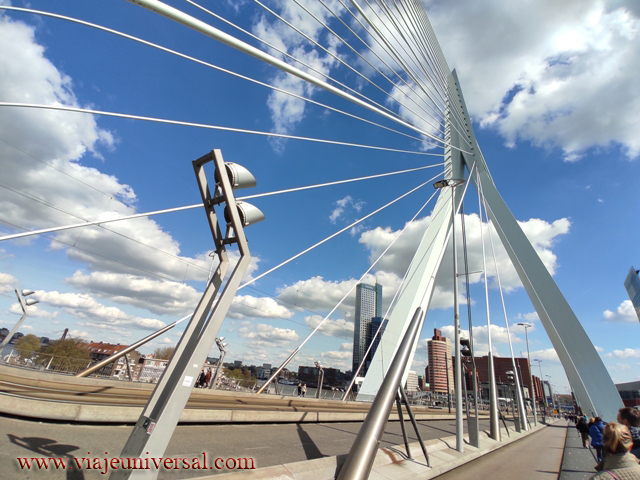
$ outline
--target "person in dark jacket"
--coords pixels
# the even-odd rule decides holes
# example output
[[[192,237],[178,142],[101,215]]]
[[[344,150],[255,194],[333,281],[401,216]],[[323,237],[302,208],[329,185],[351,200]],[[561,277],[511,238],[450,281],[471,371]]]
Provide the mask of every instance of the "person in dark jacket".
[[[583,448],[588,448],[587,444],[589,431],[589,428],[586,421],[583,417],[582,418],[581,416],[576,425],[576,428],[578,431],[582,440]]]
[[[627,426],[631,434],[633,441],[633,446],[631,452],[633,454],[640,459],[640,411],[634,408],[629,407],[625,407],[619,410],[617,420],[623,425]]]
[[[589,428],[589,435],[591,438],[591,446],[596,450],[597,462],[600,462],[602,459],[603,445],[602,441],[605,424],[600,417],[595,417],[593,425]]]

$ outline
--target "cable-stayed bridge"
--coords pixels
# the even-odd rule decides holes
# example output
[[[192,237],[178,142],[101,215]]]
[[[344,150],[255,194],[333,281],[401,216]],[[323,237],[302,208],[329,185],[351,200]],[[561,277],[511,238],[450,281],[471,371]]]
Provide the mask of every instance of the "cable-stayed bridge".
[[[385,314],[389,321],[357,397],[359,401],[373,402],[373,406],[343,407],[367,410],[378,431],[385,424],[399,388],[407,379],[449,241],[457,248],[453,255],[456,367],[456,448],[460,453],[464,448],[458,287],[467,281],[464,291],[469,291],[462,209],[467,193],[475,188],[479,215],[492,229],[481,227],[484,272],[494,243],[504,247],[561,361],[579,405],[585,413],[613,419],[622,402],[591,341],[496,188],[476,137],[457,75],[449,68],[422,4],[416,1],[320,2],[311,6],[295,0],[297,15],[286,15],[256,1],[261,9],[301,37],[304,48],[294,49],[247,31],[205,6],[189,1],[190,14],[175,5],[153,0],[135,0],[148,23],[175,24],[236,50],[239,64],[249,55],[277,71],[270,84],[151,41],[75,17],[21,7],[1,6],[13,15],[37,15],[71,23],[93,33],[97,30],[227,75],[237,82],[247,82],[271,90],[271,101],[294,110],[302,105],[315,105],[346,121],[366,125],[368,134],[349,139],[295,135],[286,128],[260,129],[248,126],[239,127],[80,106],[72,102],[31,103],[20,98],[0,102],[4,111],[60,112],[66,115],[90,114],[116,121],[134,121],[269,138],[277,149],[286,141],[417,157],[427,160],[420,167],[317,183],[309,180],[307,187],[274,188],[268,193],[240,196],[232,191],[241,183],[225,165],[221,149],[202,156],[194,164],[202,201],[185,206],[92,220],[64,210],[78,221],[37,229],[31,223],[6,223],[23,232],[6,235],[1,240],[94,228],[141,244],[134,235],[118,232],[114,224],[187,210],[205,210],[215,247],[206,287],[170,364],[143,411],[122,456],[162,455],[193,389],[194,372],[199,372],[236,294],[268,276],[418,190],[437,181],[437,189],[407,222],[407,228],[428,208],[432,209],[429,224]],[[431,177],[341,229],[247,280],[245,276],[251,259],[243,229],[251,224],[251,211],[229,209],[222,223],[214,210],[222,205],[347,183],[416,172],[424,168]],[[310,335],[284,359],[270,381],[298,355],[354,290],[356,281],[329,313],[313,325]],[[495,442],[501,439],[495,377],[490,372],[489,435]],[[362,282],[401,236],[403,229],[366,271],[352,274]],[[514,379],[519,412],[528,410],[517,374]],[[353,448],[379,435],[365,424]],[[61,211],[61,206],[19,190],[17,194]],[[479,411],[465,419],[474,429],[477,444]],[[207,179],[203,168],[215,162],[215,174]],[[519,427],[528,430],[527,415],[520,415]],[[182,260],[169,251],[159,251],[171,261]],[[485,318],[490,332],[491,317],[487,298]],[[343,478],[359,478],[364,464],[353,468],[359,471]],[[336,46],[352,53],[348,62]],[[82,255],[101,255],[87,246]],[[473,328],[469,317],[470,345],[473,349]],[[391,137],[395,139],[385,144],[372,141]],[[489,334],[488,358],[494,355]],[[373,453],[357,451],[360,460]],[[484,274],[485,295],[488,299],[488,280]],[[331,403],[326,409],[344,409]],[[79,245],[62,242],[73,250]],[[455,240],[459,228],[463,239]],[[130,475],[118,471],[113,477]]]

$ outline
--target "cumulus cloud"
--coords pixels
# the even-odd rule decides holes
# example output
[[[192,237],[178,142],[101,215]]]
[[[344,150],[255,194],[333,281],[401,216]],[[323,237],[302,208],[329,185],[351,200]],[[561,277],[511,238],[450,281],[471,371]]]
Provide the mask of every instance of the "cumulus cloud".
[[[331,223],[335,224],[339,219],[345,215],[345,211],[349,210],[350,211],[360,212],[365,203],[361,201],[355,201],[349,194],[343,198],[335,202],[336,207],[332,212],[329,217]]]
[[[492,343],[508,343],[510,337],[513,344],[524,341],[518,337],[512,332],[508,335],[506,327],[502,327],[491,324],[491,337]],[[482,344],[488,344],[488,327],[485,325],[473,327],[474,343],[475,347]],[[444,336],[453,339],[455,335],[455,331],[453,325],[447,325],[440,329],[443,335]],[[460,334],[464,338],[469,338],[469,331],[462,329]],[[475,345],[476,341],[479,345]]]
[[[280,318],[287,319],[293,316],[294,312],[283,306],[278,304],[273,298],[265,297],[255,297],[248,295],[234,297],[234,302],[228,314],[229,317],[238,319],[245,318]]]
[[[557,263],[557,257],[552,251],[552,247],[558,236],[568,233],[571,224],[565,217],[550,223],[540,219],[533,219],[518,222],[550,273],[554,275]],[[430,222],[430,216],[411,222],[403,234],[389,250],[377,265],[381,270],[392,272],[401,278],[409,265],[424,233]],[[505,249],[500,242],[492,222],[485,222],[483,227],[486,252],[491,256],[491,246],[489,236],[489,228],[493,235],[497,263],[503,288],[509,290],[522,286],[517,274],[513,267]],[[476,214],[465,215],[469,271],[482,271],[482,246],[480,230],[480,217]],[[370,261],[376,260],[399,233],[387,227],[379,227],[363,232],[359,240],[370,252]],[[438,284],[448,285],[453,282],[450,268],[443,268],[438,274]],[[493,261],[487,261],[487,274],[494,286],[498,285],[495,280],[496,270]],[[457,237],[459,252],[463,249],[461,225],[457,221]],[[450,265],[452,252],[450,246],[441,265]],[[470,281],[474,283],[481,280],[481,274],[470,275]]]
[[[353,330],[354,326],[352,322],[341,319],[336,320],[332,319],[327,319],[318,330],[319,333],[329,336],[333,336],[347,338],[353,336]],[[315,315],[305,317],[304,322],[311,329],[316,329],[324,318],[318,315]]]
[[[510,3],[499,0],[484,0],[470,3],[463,0],[447,1],[427,0],[427,9],[438,38],[451,65],[457,69],[471,115],[484,124],[499,131],[509,146],[520,140],[528,140],[535,144],[563,148],[566,160],[576,160],[588,147],[620,144],[630,158],[640,154],[640,140],[634,127],[640,122],[640,88],[634,74],[640,67],[640,23],[637,2],[626,1],[574,0],[559,2],[551,0],[523,3],[515,10]]]
[[[14,290],[17,286],[18,281],[15,277],[9,274],[0,272],[0,293]]]
[[[640,358],[640,349],[626,348],[622,350],[614,350],[604,356],[614,358]]]
[[[283,346],[299,339],[299,335],[294,330],[274,327],[272,325],[264,324],[260,324],[254,325],[250,324],[246,324],[238,330],[239,334],[243,337],[251,340],[251,345],[257,347],[264,348],[274,346]]]
[[[634,307],[631,300],[625,300],[617,307],[616,311],[606,310],[603,313],[603,320],[607,322],[619,322],[634,323],[638,322],[638,317]]]
[[[531,352],[531,359],[535,358],[538,359],[551,361],[560,362],[558,355],[554,348],[549,348],[547,349],[539,350]]]
[[[55,318],[60,312],[51,312],[44,310],[36,305],[33,306],[29,306],[27,310],[30,317],[45,318]],[[19,315],[23,314],[20,304],[16,302],[10,306],[9,311],[14,314]]]
[[[0,167],[2,171],[2,184],[11,187],[0,189],[0,208],[4,224],[27,229],[37,229],[89,220],[102,220],[137,213],[137,196],[132,188],[118,179],[86,164],[90,155],[108,162],[101,152],[112,150],[116,143],[113,133],[99,126],[93,115],[18,108],[0,110],[0,129],[3,133],[3,140],[0,144]],[[152,218],[139,218],[105,226],[68,230],[52,234],[51,250],[65,252],[67,257],[83,264],[91,273],[74,275],[68,283],[106,299],[113,293],[118,302],[147,309],[158,314],[182,314],[196,296],[191,288],[179,284],[188,281],[203,282],[214,265],[208,251],[189,256],[182,255],[179,243]],[[45,55],[45,49],[36,42],[35,28],[3,14],[0,18],[0,50],[5,52],[0,59],[0,99],[17,102],[84,106],[74,93],[72,79],[59,70]],[[259,259],[253,256],[247,275],[256,270]],[[237,261],[237,252],[231,251],[229,255],[232,265]],[[0,288],[7,288],[8,282],[0,280]]]
[[[267,13],[263,13],[258,16],[252,28],[253,33],[279,50],[299,59],[302,63],[293,63],[296,67],[317,78],[324,79],[339,62],[332,56],[317,47],[310,41],[279,20]],[[330,52],[335,55],[338,48],[338,40],[323,31],[323,27],[299,6],[294,2],[283,0],[276,0],[273,7],[276,12],[311,39],[322,44]],[[289,133],[305,118],[306,102],[274,90],[269,96],[267,102],[271,115],[274,131],[278,133]],[[269,80],[272,85],[295,94],[310,97],[319,89],[309,83],[289,74],[279,71]],[[318,2],[300,2],[319,19],[326,23],[332,14]],[[285,61],[292,62],[286,56],[274,49],[266,47],[272,55]],[[339,1],[331,0],[325,3],[335,11],[343,11]],[[271,142],[276,151],[283,151],[284,141],[276,140]]]
[[[165,323],[156,319],[137,317],[126,313],[116,307],[111,307],[103,305],[87,294],[66,293],[62,293],[55,291],[36,291],[36,297],[41,303],[60,308],[95,328],[121,327],[126,326],[152,330],[156,330],[165,326]]]

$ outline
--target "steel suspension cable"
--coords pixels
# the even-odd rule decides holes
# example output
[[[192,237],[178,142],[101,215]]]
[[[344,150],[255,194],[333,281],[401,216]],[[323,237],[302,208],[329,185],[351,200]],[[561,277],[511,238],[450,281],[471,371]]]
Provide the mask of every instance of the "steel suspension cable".
[[[238,290],[253,283],[276,270],[296,259],[344,232],[395,203],[405,197],[416,191],[443,174],[445,172],[441,172],[430,179],[414,188],[397,198],[373,211],[334,233],[328,237],[307,248],[295,255],[275,266],[258,276],[239,286]]]
[[[120,31],[75,18],[49,12],[27,8],[0,5],[0,9],[16,11],[35,14],[52,18],[68,21],[116,35],[151,47],[179,57],[249,82],[287,95],[355,119],[395,133],[418,141],[424,140],[384,125],[312,99],[241,74],[177,51],[168,48],[152,42],[130,35]]]
[[[416,95],[418,96],[418,94],[410,83],[408,82],[401,76],[378,55],[368,43],[364,40],[322,0],[317,0],[352,34],[379,60],[401,81]],[[399,89],[401,88],[396,82],[391,79],[377,67],[370,62],[352,46],[350,44],[343,40],[346,45],[360,58],[373,68],[396,88]],[[407,97],[419,108],[434,120],[440,124],[440,118],[434,115],[415,100],[411,96]],[[347,8],[343,3],[343,7]]]
[[[368,145],[316,138],[245,129],[207,124],[174,120],[113,112],[107,111],[76,107],[56,105],[34,104],[18,102],[0,102],[0,107],[14,107],[55,110],[79,113],[84,113],[151,122],[172,125],[184,126],[214,130],[250,134],[261,136],[289,139],[300,140],[326,144],[352,147],[399,153],[430,156],[442,156],[442,154],[437,154],[419,151],[415,151]],[[465,153],[471,153],[462,150]]]
[[[393,25],[409,50],[405,49],[401,42],[399,42],[401,47],[417,68],[418,69],[413,71],[416,72],[416,77],[420,71],[425,77],[420,76],[421,79],[426,80],[425,85],[428,86],[435,86],[434,81],[429,74],[422,62],[422,60],[414,50],[412,43],[407,38],[392,12],[386,4],[380,0],[376,0],[377,3]],[[445,100],[446,95],[444,91],[436,90],[434,93],[440,96],[441,101]],[[437,105],[437,103],[425,89],[425,93],[432,102]],[[392,33],[386,22],[382,22],[390,33]],[[371,7],[368,0],[364,1]],[[442,109],[440,113],[444,113]]]
[[[266,41],[210,10],[198,4],[192,0],[186,0],[186,1],[212,16],[220,20],[247,35],[284,56],[305,67],[324,78],[331,81],[360,98],[367,101],[391,115],[401,118],[392,110],[373,100],[357,90],[352,88],[340,81],[323,72],[283,50]],[[262,7],[271,12],[272,12],[267,6]],[[308,38],[309,42],[318,43]],[[277,17],[279,18],[278,14],[272,13]],[[363,75],[359,72],[355,72],[359,75]],[[318,44],[319,48],[325,48],[323,47]],[[282,20],[283,22],[288,24],[286,21]],[[302,32],[301,35],[306,36]],[[370,79],[367,80],[372,83]]]
[[[359,279],[347,292],[338,303],[325,317],[295,350],[289,356],[269,379],[265,383],[257,393],[261,393],[279,374],[313,336],[320,328],[324,323],[344,301],[364,278],[384,256],[386,253],[395,243],[409,226],[411,222],[407,222],[405,226],[402,230],[392,241],[371,265],[362,275]],[[434,192],[424,205],[423,205],[419,211],[423,210],[429,202],[433,199],[437,192]]]
[[[409,110],[422,120],[427,123],[429,122],[420,115],[402,103],[391,95],[383,88],[378,85],[370,79],[344,61],[335,54],[314,40],[274,11],[265,5],[259,0],[252,0],[257,4],[309,41],[313,44],[345,66],[357,75],[379,90],[386,96]],[[386,110],[390,114],[397,115],[392,110],[376,102],[353,89],[339,82],[332,78],[332,80],[336,82],[353,93],[358,95],[364,98],[379,108]]]
[[[140,213],[113,218],[108,218],[92,221],[87,221],[80,223],[54,227],[1,236],[0,241],[10,240],[34,235],[38,235],[87,226],[98,225],[168,213],[189,210],[203,207],[202,203],[159,210],[144,213]],[[445,165],[442,163],[398,171],[372,175],[368,176],[330,182],[263,193],[245,196],[237,197],[236,200],[245,200],[318,188],[384,177],[394,175],[413,172],[425,169]],[[71,213],[64,211],[66,213],[73,216]]]

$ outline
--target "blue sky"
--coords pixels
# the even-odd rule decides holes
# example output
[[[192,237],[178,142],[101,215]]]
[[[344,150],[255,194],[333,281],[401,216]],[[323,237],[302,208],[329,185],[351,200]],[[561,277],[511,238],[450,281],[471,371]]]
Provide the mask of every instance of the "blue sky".
[[[632,1],[534,1],[515,13],[500,1],[426,1],[427,10],[450,67],[457,69],[478,139],[497,187],[531,239],[596,346],[615,381],[639,379],[638,319],[633,317],[622,283],[631,264],[639,265],[636,182],[639,173],[640,88],[634,74],[640,66],[640,11]],[[0,231],[4,234],[120,215],[198,203],[200,198],[190,162],[213,148],[221,149],[226,160],[242,164],[253,172],[259,184],[246,195],[440,163],[441,157],[338,146],[66,112],[0,107],[0,159],[2,163]],[[0,101],[67,105],[130,114],[366,144],[425,153],[421,143],[303,102],[272,94],[270,90],[123,38],[62,20],[7,10],[1,17]],[[21,331],[55,338],[67,326],[75,336],[126,344],[193,311],[210,267],[211,238],[203,211],[195,210],[81,230],[71,230],[43,237],[1,242],[0,250],[0,324],[9,327],[20,317],[13,288],[36,289],[40,302]],[[434,191],[428,186],[241,291],[221,331],[229,344],[228,358],[250,363],[279,363],[335,305]],[[254,261],[248,275],[256,276],[434,176],[436,169],[254,200],[267,220],[246,230]],[[129,2],[15,1],[11,5],[46,10],[113,28],[392,127],[412,132],[335,96],[292,79],[272,67]],[[397,112],[399,106],[251,2],[218,2],[209,8],[240,26],[283,47],[370,98]],[[568,383],[547,337],[501,248],[497,250],[510,324],[531,320],[530,347],[561,392]],[[344,370],[351,364],[352,295],[294,361],[293,366],[319,361]],[[374,270],[388,304],[429,218],[421,215]],[[384,84],[363,62],[289,2],[270,2],[270,6],[364,74]],[[446,258],[422,338],[430,338],[434,325],[452,334],[450,257]],[[508,355],[508,344],[490,260],[492,336],[498,355]],[[466,207],[472,269],[481,262],[476,195],[470,191]],[[486,341],[483,287],[477,274],[471,289],[479,352]],[[258,43],[184,2],[171,4],[251,44]],[[341,24],[316,2],[302,2],[346,36]],[[176,343],[180,332],[176,328],[142,350]],[[526,351],[523,331],[515,326],[511,333],[515,352]],[[422,340],[413,367],[421,373],[427,361]],[[329,4],[349,20],[335,0]]]

